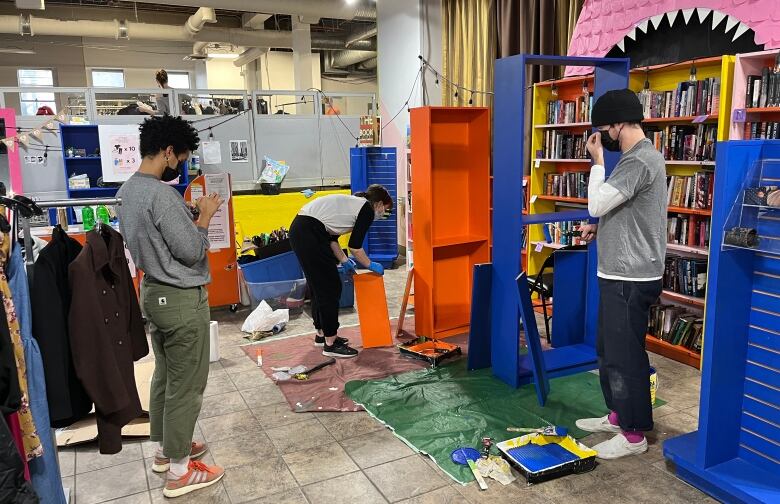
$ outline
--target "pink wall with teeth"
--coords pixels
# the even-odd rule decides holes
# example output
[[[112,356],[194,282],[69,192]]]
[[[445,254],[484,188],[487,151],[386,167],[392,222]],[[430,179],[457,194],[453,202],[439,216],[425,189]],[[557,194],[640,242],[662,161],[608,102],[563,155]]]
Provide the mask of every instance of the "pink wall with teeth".
[[[765,49],[780,48],[780,11],[777,0],[586,0],[574,31],[568,52],[569,56],[592,56],[603,57],[634,27],[654,16],[683,9],[704,8],[725,14],[745,24],[754,31],[756,44],[765,44]],[[587,74],[592,70],[587,67],[567,67],[566,76]],[[728,19],[723,19],[718,26],[722,30]],[[700,16],[696,11],[691,15]],[[701,18],[707,17],[702,13]],[[682,13],[676,15],[681,18]]]

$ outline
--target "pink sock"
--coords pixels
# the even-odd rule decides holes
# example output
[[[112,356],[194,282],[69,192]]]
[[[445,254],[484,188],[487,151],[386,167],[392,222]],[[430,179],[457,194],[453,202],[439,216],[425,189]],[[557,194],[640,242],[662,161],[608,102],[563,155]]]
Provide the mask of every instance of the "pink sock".
[[[627,440],[632,444],[639,443],[645,438],[643,432],[639,431],[622,431],[622,433]]]
[[[619,424],[618,416],[617,412],[613,411],[609,413],[608,419],[609,423],[614,426],[618,426]]]

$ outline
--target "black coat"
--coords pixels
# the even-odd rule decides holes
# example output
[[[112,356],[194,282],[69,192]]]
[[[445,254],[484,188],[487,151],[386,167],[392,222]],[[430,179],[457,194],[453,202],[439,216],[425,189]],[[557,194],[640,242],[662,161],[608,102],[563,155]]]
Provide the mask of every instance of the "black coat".
[[[33,334],[39,345],[43,361],[50,418],[52,427],[66,427],[87,415],[92,410],[92,402],[78,378],[73,365],[68,327],[68,319],[71,301],[71,296],[68,278],[68,267],[82,250],[81,244],[67,235],[58,225],[53,231],[51,242],[42,249],[34,266],[31,299]],[[45,430],[45,426],[38,427]]]
[[[4,418],[0,417],[0,503],[6,504],[37,504],[39,500],[30,483],[24,480],[24,466],[20,455],[9,428]]]
[[[87,233],[86,244],[82,251],[69,267],[69,280],[73,295],[70,308],[69,331],[74,364],[78,377],[96,406],[100,453],[115,453],[121,451],[121,428],[142,414],[134,373],[134,362],[149,353],[144,325],[126,257],[123,240],[120,234],[108,226],[103,226],[101,232],[91,231]]]
[[[4,414],[12,413],[17,411],[21,404],[21,391],[19,386],[17,369],[14,351],[13,344],[10,338],[10,333],[5,310],[0,309],[0,417]],[[2,296],[0,296],[0,302],[2,302]]]

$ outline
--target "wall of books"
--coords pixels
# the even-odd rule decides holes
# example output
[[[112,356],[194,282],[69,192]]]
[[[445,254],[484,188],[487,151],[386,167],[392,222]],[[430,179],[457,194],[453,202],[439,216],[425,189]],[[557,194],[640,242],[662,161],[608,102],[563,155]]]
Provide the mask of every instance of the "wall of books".
[[[648,337],[648,349],[696,367],[700,365],[701,339],[706,282],[716,147],[716,142],[727,138],[729,130],[727,118],[730,114],[735,57],[725,56],[638,69],[631,71],[630,86],[637,93],[644,108],[646,134],[667,161],[668,245],[663,293],[653,310]],[[591,76],[538,83],[534,86],[533,147],[530,175],[530,213],[543,213],[564,210],[568,207],[586,208],[590,162],[584,145],[591,130],[592,80]],[[530,226],[528,244],[528,273],[534,275],[548,255],[565,246],[578,244],[577,222]]]
[[[729,139],[735,140],[770,139],[780,139],[780,53],[777,49],[753,53],[741,54],[736,57]]]

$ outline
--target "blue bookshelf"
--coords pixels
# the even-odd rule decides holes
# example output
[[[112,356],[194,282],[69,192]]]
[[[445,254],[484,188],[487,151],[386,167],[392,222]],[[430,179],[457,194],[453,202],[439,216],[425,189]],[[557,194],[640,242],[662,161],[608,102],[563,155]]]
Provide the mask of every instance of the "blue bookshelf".
[[[61,142],[67,194],[69,199],[100,198],[106,198],[115,197],[119,187],[97,187],[98,180],[102,175],[101,157],[99,153],[99,131],[97,125],[73,125],[61,124],[60,128]],[[89,176],[90,188],[82,189],[71,189],[67,180],[74,175],[85,175]],[[187,167],[185,165],[183,183],[173,186],[183,195],[189,182]],[[78,149],[83,149],[87,152],[85,157],[75,157],[67,156],[67,150],[71,147]],[[75,215],[72,209],[68,209],[69,223],[75,223]]]
[[[780,249],[774,245],[780,238],[777,210],[742,205],[743,188],[777,184],[773,181],[780,177],[780,141],[730,141],[718,143],[715,176],[715,190],[708,272],[699,423],[697,431],[667,440],[664,444],[664,456],[675,464],[677,476],[723,502],[736,503],[780,503],[780,357]],[[758,246],[752,249],[739,248],[724,244],[724,232],[736,225],[756,229],[760,238]]]
[[[395,203],[392,211],[387,218],[374,222],[370,228],[364,243],[364,248],[371,260],[380,263],[386,268],[392,267],[398,256],[398,244],[397,223],[398,219],[397,196],[397,156],[395,147],[356,147],[350,149],[351,188],[353,192],[364,191],[370,184],[380,184],[386,188]]]

